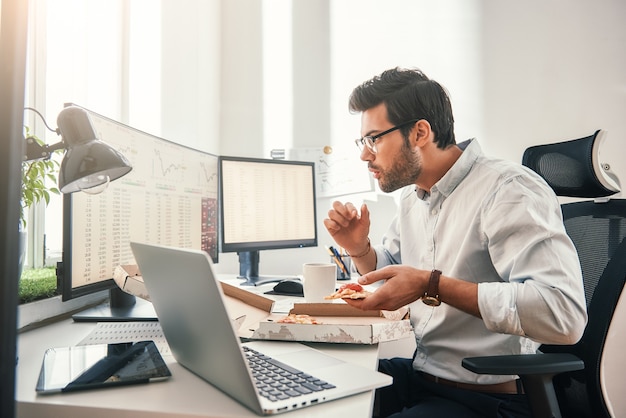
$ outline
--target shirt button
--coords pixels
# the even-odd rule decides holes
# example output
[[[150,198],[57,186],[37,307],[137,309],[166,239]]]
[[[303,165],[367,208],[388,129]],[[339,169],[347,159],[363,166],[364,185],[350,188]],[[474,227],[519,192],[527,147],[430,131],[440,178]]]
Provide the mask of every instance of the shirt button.
[[[433,209],[431,212],[432,215],[436,215],[438,211],[436,210],[438,209]]]

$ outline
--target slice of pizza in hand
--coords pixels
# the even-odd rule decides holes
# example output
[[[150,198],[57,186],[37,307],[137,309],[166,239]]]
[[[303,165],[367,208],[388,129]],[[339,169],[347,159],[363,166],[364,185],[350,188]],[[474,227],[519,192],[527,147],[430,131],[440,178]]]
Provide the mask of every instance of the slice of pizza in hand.
[[[334,293],[325,297],[325,299],[363,299],[372,293],[372,292],[363,289],[363,287],[357,283],[348,283],[343,285]]]

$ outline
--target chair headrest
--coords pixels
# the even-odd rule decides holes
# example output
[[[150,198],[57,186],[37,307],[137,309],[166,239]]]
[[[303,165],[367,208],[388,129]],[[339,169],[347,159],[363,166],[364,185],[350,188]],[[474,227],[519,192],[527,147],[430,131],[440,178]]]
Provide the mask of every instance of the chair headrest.
[[[592,136],[556,143],[533,146],[526,149],[523,155],[522,164],[528,167],[542,176],[553,189],[557,195],[562,196],[586,198],[592,198],[605,197],[620,192],[620,185],[619,181],[608,165],[599,161],[599,149],[606,136],[606,131],[598,130]]]

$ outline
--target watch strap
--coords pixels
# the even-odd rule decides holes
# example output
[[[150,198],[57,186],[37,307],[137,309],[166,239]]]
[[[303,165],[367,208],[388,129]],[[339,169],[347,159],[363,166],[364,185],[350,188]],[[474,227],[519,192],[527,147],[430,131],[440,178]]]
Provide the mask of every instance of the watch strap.
[[[431,306],[438,306],[441,302],[439,295],[439,280],[442,273],[440,270],[432,269],[427,290],[422,298],[423,302]]]

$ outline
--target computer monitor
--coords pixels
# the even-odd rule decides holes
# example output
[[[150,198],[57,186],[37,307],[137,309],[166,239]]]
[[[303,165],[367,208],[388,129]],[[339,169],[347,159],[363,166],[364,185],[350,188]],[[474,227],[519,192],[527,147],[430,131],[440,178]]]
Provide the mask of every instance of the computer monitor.
[[[278,277],[259,277],[259,250],[312,247],[317,246],[315,172],[313,162],[247,158],[220,156],[219,162],[220,196],[220,243],[222,252],[237,252],[239,256],[240,272],[239,276],[245,280],[243,284],[254,285],[283,280]]]
[[[141,131],[86,109],[98,138],[120,151],[130,161],[133,168],[127,175],[109,184],[104,192],[92,195],[82,192],[64,195],[63,216],[63,251],[62,262],[57,271],[64,301],[103,290],[110,289],[110,303],[73,315],[75,321],[118,321],[156,318],[150,304],[121,290],[113,278],[117,266],[136,265],[128,242],[134,241],[205,250],[214,262],[218,262],[218,156],[187,147]]]

